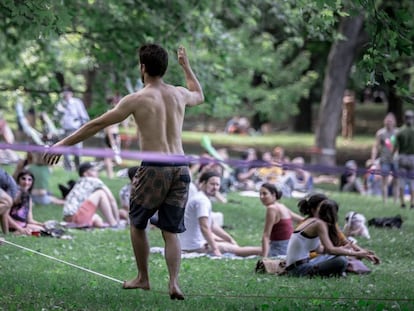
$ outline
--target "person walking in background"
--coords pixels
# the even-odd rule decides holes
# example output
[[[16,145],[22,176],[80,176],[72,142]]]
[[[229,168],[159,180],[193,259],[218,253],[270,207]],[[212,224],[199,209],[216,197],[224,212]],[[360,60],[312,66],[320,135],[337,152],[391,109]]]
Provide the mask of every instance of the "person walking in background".
[[[398,152],[398,164],[399,178],[398,176],[400,192],[399,193],[401,205],[402,208],[405,208],[405,186],[407,183],[409,190],[410,200],[410,205],[411,209],[414,209],[414,111],[410,110],[407,110],[404,115],[405,123],[398,131],[396,135],[395,143],[393,151],[393,154]]]
[[[145,88],[126,96],[112,109],[101,116],[87,123],[74,133],[54,145],[55,147],[73,145],[90,137],[107,126],[121,122],[132,114],[139,129],[141,149],[144,152],[155,152],[167,155],[184,155],[181,136],[184,117],[186,107],[201,104],[204,100],[204,95],[200,84],[192,70],[184,47],[179,47],[177,52],[178,60],[184,72],[187,88],[174,86],[164,83],[163,78],[168,66],[168,54],[166,50],[157,44],[146,44],[139,49],[140,72]],[[145,230],[149,219],[158,211],[159,218],[157,225],[161,230],[165,244],[165,255],[169,276],[169,290],[170,298],[181,300],[185,298],[178,284],[178,277],[181,260],[181,249],[177,234],[185,231],[184,221],[184,209],[188,196],[188,191],[191,178],[188,165],[181,163],[162,163],[143,161],[136,175],[131,193],[130,216],[131,239],[139,275],[135,278],[124,282],[123,289],[139,289],[150,290],[148,268],[149,246],[147,235]],[[51,164],[56,164],[60,158],[60,154],[53,154],[53,147],[44,155],[45,161]]]
[[[18,186],[12,176],[7,173],[4,169],[0,168],[0,217],[2,230],[4,234],[9,234],[9,227],[8,218],[9,212],[13,204],[18,192]]]
[[[58,103],[54,112],[54,117],[59,123],[64,132],[64,137],[67,137],[73,133],[89,120],[89,116],[82,100],[73,96],[73,92],[71,87],[68,86],[63,89],[63,98]],[[72,171],[73,169],[69,154],[64,153],[64,168],[68,171]],[[80,158],[77,154],[73,156],[76,170],[79,168]],[[82,142],[80,142],[75,145],[78,148],[82,148]]]
[[[393,158],[393,142],[395,141],[396,129],[396,120],[393,113],[388,113],[384,119],[384,127],[377,131],[375,137],[375,142],[372,148],[371,155],[371,162],[372,164],[376,163],[377,156],[379,159],[382,181],[382,194],[383,202],[385,203],[387,199],[389,191],[389,187],[390,181],[392,186],[392,193],[394,197],[394,204],[398,195],[397,178],[396,179],[397,165]]]
[[[119,166],[122,162],[122,158],[120,157],[121,145],[121,138],[119,132],[119,124],[114,124],[109,126],[104,129],[105,136],[104,139],[106,147],[108,147],[113,151],[115,155],[113,159],[109,157],[104,158],[104,162],[108,178],[112,179],[114,174],[113,170],[114,162]],[[117,104],[120,99],[120,96],[114,96],[108,99],[110,106],[110,110]]]

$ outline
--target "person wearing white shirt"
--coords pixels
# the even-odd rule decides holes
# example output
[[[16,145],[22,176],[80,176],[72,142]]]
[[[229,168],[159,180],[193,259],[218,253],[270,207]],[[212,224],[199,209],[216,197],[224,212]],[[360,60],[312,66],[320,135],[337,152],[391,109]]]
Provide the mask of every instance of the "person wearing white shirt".
[[[73,90],[69,87],[65,87],[63,92],[63,96],[62,100],[58,102],[54,113],[54,117],[59,121],[60,125],[64,132],[64,138],[70,135],[78,129],[85,123],[89,120],[89,116],[83,102],[79,98],[73,97]],[[64,168],[69,171],[73,170],[70,160],[69,154],[64,154]],[[77,155],[73,155],[74,163],[78,170],[80,162],[80,157]],[[82,148],[83,144],[81,142],[74,145],[77,148]]]
[[[232,236],[213,221],[212,214],[212,204],[209,197],[213,197],[218,190],[219,192],[221,176],[215,171],[206,171],[200,177],[198,191],[189,197],[185,210],[184,221],[186,228],[185,232],[178,234],[180,241],[182,250],[185,252],[209,253],[215,256],[222,256],[223,253],[231,253],[235,255],[244,257],[254,255],[261,255],[261,247],[248,246],[244,247],[239,246]]]

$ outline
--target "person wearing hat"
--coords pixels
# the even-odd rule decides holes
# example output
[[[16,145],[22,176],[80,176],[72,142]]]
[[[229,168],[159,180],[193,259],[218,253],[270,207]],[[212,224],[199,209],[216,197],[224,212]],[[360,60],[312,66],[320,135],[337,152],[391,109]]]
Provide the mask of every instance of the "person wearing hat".
[[[89,116],[82,100],[73,96],[73,91],[71,87],[67,86],[63,88],[62,99],[58,103],[54,112],[54,117],[59,123],[64,132],[62,137],[66,137],[73,133],[89,120]],[[70,159],[69,154],[64,154],[64,166],[65,170],[70,171],[72,170],[72,165]],[[80,162],[80,157],[77,155],[73,155],[74,163],[78,170]],[[78,142],[80,143],[75,144],[75,147],[82,148],[82,142]]]
[[[399,195],[402,208],[405,208],[405,186],[408,185],[410,198],[410,207],[414,210],[414,111],[410,110],[405,111],[404,119],[405,123],[398,131],[396,135],[395,143],[393,151],[393,155],[398,152],[398,171]]]
[[[119,225],[119,213],[117,203],[110,189],[104,184],[102,180],[98,178],[98,169],[92,162],[85,162],[79,165],[78,173],[80,177],[67,196],[63,209],[63,217],[64,221],[72,223],[78,227],[104,227],[108,226],[115,227]],[[106,222],[104,222],[101,216],[97,213],[99,210]]]

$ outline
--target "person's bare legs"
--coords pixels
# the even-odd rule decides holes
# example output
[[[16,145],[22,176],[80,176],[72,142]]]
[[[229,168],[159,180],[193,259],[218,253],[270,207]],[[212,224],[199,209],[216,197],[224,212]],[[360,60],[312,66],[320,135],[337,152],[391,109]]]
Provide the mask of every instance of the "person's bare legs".
[[[405,191],[405,178],[400,178],[398,179],[399,187],[399,194],[401,207],[405,207],[405,197],[404,199]]]
[[[0,214],[1,224],[2,231],[4,234],[8,234],[9,233],[8,218],[5,214],[1,215]]]
[[[135,289],[139,288],[145,290],[150,290],[150,286],[148,270],[149,245],[146,234],[146,230],[137,229],[135,226],[131,225],[130,228],[131,241],[133,248],[137,266],[138,274],[136,278],[128,281],[124,281],[123,286],[124,289]]]
[[[410,208],[414,208],[414,181],[412,180],[410,180],[409,183],[410,200]]]
[[[385,204],[387,200],[388,196],[388,188],[389,180],[389,176],[382,176],[382,195],[383,203]]]
[[[184,300],[184,295],[180,289],[178,283],[178,277],[180,268],[181,260],[181,248],[179,240],[177,234],[169,232],[162,230],[162,234],[165,244],[165,257],[168,270],[169,274],[169,290],[170,298],[173,299]]]
[[[236,255],[236,256],[245,257],[254,255],[261,256],[262,254],[262,249],[261,247],[249,246],[244,246],[244,247],[236,245],[226,242],[218,242],[217,244],[220,250],[220,252],[225,253],[232,253]]]
[[[113,179],[114,175],[113,168],[112,158],[105,158],[104,161],[105,166],[106,170],[107,176],[109,179]]]
[[[117,225],[117,221],[112,211],[110,202],[106,194],[103,190],[97,190],[88,198],[102,213],[105,219],[109,224],[111,226],[115,226]]]
[[[92,218],[92,226],[94,227],[101,228],[105,227],[105,223],[104,223],[102,218],[97,214],[94,214]]]
[[[397,203],[399,195],[399,191],[398,179],[394,176],[393,176],[391,181],[392,185],[393,202],[395,204]]]

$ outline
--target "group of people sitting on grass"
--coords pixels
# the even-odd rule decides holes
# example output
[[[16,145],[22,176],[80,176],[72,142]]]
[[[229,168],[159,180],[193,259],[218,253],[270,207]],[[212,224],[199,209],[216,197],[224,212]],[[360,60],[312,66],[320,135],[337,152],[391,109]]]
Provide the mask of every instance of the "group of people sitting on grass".
[[[337,216],[338,210],[338,204],[321,193],[311,194],[300,200],[298,205],[301,215],[296,214],[279,201],[283,195],[281,190],[271,183],[263,183],[260,188],[260,200],[266,208],[266,213],[261,246],[240,246],[233,237],[214,222],[211,199],[215,197],[220,188],[221,176],[218,172],[213,170],[204,172],[198,179],[196,190],[191,192],[185,209],[185,223],[187,230],[178,234],[183,252],[193,252],[210,254],[216,256],[220,256],[224,253],[231,253],[235,255],[244,257],[253,255],[267,257],[286,256],[287,271],[289,275],[301,276],[308,275],[319,275],[323,276],[342,275],[346,270],[348,256],[367,259],[375,264],[380,262],[379,258],[372,251],[364,249],[350,242],[339,229]]]
[[[314,183],[314,179],[310,171],[305,168],[305,161],[303,157],[299,156],[291,159],[285,155],[283,147],[275,147],[272,151],[266,150],[259,152],[253,148],[249,148],[242,152],[240,161],[235,161],[231,168],[226,162],[232,162],[225,147],[216,151],[221,162],[214,162],[215,158],[208,154],[201,155],[200,159],[208,162],[200,161],[203,164],[197,164],[192,166],[192,172],[200,174],[203,170],[213,168],[220,172],[222,181],[219,193],[225,196],[229,191],[250,192],[258,192],[262,183],[268,182],[277,185],[281,190],[285,197],[302,197],[309,193],[313,190]]]
[[[367,259],[374,263],[379,263],[378,257],[371,251],[363,249],[347,240],[339,228],[337,222],[338,204],[320,193],[308,194],[298,202],[300,215],[293,212],[280,202],[284,192],[276,183],[268,181],[262,182],[258,190],[261,203],[266,207],[265,220],[261,246],[240,246],[230,234],[225,231],[214,215],[211,202],[220,198],[219,194],[223,178],[223,166],[213,162],[201,168],[191,184],[184,220],[187,231],[178,234],[183,252],[195,252],[221,256],[226,253],[244,257],[253,255],[267,257],[286,256],[287,270],[289,275],[340,275],[345,271],[348,256]],[[98,176],[98,167],[90,162],[83,162],[78,169],[79,179],[71,185],[63,199],[53,197],[46,191],[36,191],[36,200],[42,204],[55,203],[63,206],[63,221],[75,227],[118,227],[121,220],[128,221],[128,214],[131,186],[135,178],[135,174],[139,167],[135,166],[128,169],[129,182],[120,191],[121,209],[112,192]],[[37,177],[30,171],[33,167],[41,165],[40,161],[33,160],[39,155],[30,154],[27,158],[18,163],[14,177],[7,174],[4,170],[0,170],[0,210],[3,232],[14,231],[21,234],[27,234],[44,229],[43,224],[33,219],[32,210],[34,198],[33,190]],[[41,171],[39,180],[50,176],[37,167],[36,172]],[[47,183],[42,182],[40,187],[48,189]],[[158,225],[154,216],[153,225]]]
[[[0,213],[2,230],[6,235],[10,231],[19,234],[30,235],[34,232],[39,232],[45,229],[44,224],[33,219],[33,204],[43,205],[52,204],[63,206],[63,220],[68,226],[80,228],[89,227],[101,228],[108,227],[120,227],[120,221],[128,222],[128,214],[131,183],[138,167],[134,166],[128,169],[129,183],[120,189],[119,198],[121,205],[120,209],[112,192],[99,177],[99,166],[91,162],[81,163],[78,170],[79,177],[78,181],[70,181],[68,188],[60,184],[63,198],[54,197],[48,190],[49,186],[50,170],[49,166],[43,164],[40,158],[42,154],[36,153],[28,153],[26,158],[18,162],[14,173],[10,175],[4,169],[0,169]]]

